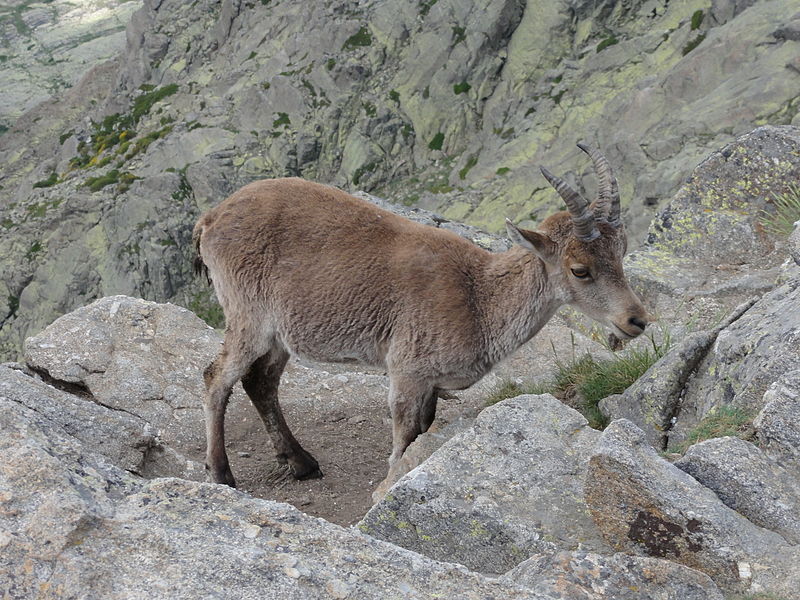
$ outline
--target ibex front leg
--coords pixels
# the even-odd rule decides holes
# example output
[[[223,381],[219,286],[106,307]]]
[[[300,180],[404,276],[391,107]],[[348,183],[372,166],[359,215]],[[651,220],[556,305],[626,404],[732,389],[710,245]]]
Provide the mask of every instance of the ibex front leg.
[[[393,450],[389,460],[390,467],[394,465],[400,458],[405,450],[432,421],[435,410],[435,391],[433,387],[423,382],[418,378],[408,376],[390,375],[390,382],[389,401],[393,425]]]
[[[290,355],[277,345],[270,352],[257,359],[242,380],[243,386],[260,416],[273,443],[278,461],[289,466],[295,478],[304,479],[322,476],[318,463],[311,454],[304,450],[293,435],[284,418],[278,400],[278,388],[281,375]]]

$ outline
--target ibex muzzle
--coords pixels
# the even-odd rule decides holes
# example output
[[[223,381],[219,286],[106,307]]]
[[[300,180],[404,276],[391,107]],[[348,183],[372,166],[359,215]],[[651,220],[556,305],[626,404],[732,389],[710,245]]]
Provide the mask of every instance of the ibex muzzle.
[[[517,245],[505,253],[492,254],[448,231],[414,223],[333,188],[294,178],[259,181],[246,186],[201,217],[194,230],[195,243],[226,316],[226,334],[222,352],[206,371],[207,466],[213,481],[235,485],[224,447],[224,411],[233,385],[240,379],[267,428],[279,460],[288,464],[297,479],[321,475],[317,461],[295,440],[283,417],[277,394],[280,377],[290,354],[322,361],[356,361],[385,368],[390,378],[389,402],[393,421],[393,450],[389,462],[394,465],[406,448],[434,419],[439,390],[468,388],[540,330],[562,303],[570,304],[612,329],[618,337],[631,338],[641,334],[648,321],[647,313],[627,284],[621,264],[627,241],[621,221],[617,183],[604,157],[580,144],[592,159],[599,179],[598,197],[591,205],[557,176],[541,169],[570,209],[548,217],[537,231],[520,230],[508,221],[508,233]]]

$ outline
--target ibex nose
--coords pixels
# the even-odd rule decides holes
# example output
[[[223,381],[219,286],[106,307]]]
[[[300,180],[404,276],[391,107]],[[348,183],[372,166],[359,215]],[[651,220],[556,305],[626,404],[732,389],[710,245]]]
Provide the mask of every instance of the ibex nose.
[[[630,325],[639,330],[637,333],[643,332],[646,327],[647,323],[644,319],[637,317],[630,317],[628,321],[629,325]]]

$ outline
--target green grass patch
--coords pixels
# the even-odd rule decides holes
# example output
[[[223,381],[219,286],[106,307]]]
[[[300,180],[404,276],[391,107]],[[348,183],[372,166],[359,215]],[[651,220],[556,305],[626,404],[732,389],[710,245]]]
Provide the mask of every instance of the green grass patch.
[[[773,193],[772,201],[775,208],[775,212],[761,211],[759,215],[760,224],[770,233],[778,237],[786,237],[794,230],[794,223],[800,219],[800,185],[796,184],[789,184],[786,192],[779,194]]]
[[[171,95],[175,94],[178,90],[178,85],[174,83],[162,87],[154,89],[139,96],[134,100],[134,104],[132,112],[132,117],[135,124],[152,109],[153,105]]]
[[[444,134],[442,132],[438,132],[431,140],[428,145],[429,149],[434,150],[441,150],[443,145],[444,138]]]
[[[372,45],[372,37],[368,29],[363,25],[358,31],[347,39],[343,45],[342,50],[351,50],[360,47],[366,47]]]
[[[596,429],[604,429],[609,420],[602,414],[598,406],[599,402],[610,395],[622,393],[638,379],[659,359],[666,353],[671,344],[671,339],[667,332],[663,331],[661,342],[656,342],[653,336],[649,336],[650,345],[645,346],[630,347],[609,359],[597,359],[587,353],[579,357],[573,357],[569,362],[557,361],[555,373],[551,379],[540,384],[529,386],[521,386],[517,384],[504,384],[489,397],[488,403],[495,403],[500,400],[522,394],[539,394],[548,393],[578,410],[587,418],[590,426]]]
[[[400,96],[398,92],[397,91],[393,89],[394,90],[390,90],[388,95],[390,100],[394,102],[399,105],[400,103]]]
[[[504,175],[510,171],[510,168],[506,167],[501,167],[496,170],[496,174],[501,176]]]
[[[705,39],[706,35],[704,34],[700,34],[695,38],[689,42],[684,47],[682,51],[682,55],[685,56],[694,49]]]
[[[754,439],[753,421],[756,415],[755,411],[747,410],[731,406],[722,406],[706,415],[690,432],[684,442],[675,447],[674,451],[683,454],[692,445],[708,439],[720,437],[733,436],[748,440]]]
[[[58,180],[58,174],[54,171],[45,179],[39,181],[33,184],[33,188],[43,188],[50,187],[56,184]]]
[[[691,20],[691,31],[698,30],[702,23],[704,18],[704,14],[703,10],[698,10],[693,13]]]
[[[619,43],[619,41],[614,35],[610,35],[598,43],[596,47],[596,54],[611,46]]]
[[[287,113],[283,112],[278,112],[277,117],[273,122],[273,128],[277,128],[282,126],[286,127],[290,125],[290,119]]]
[[[210,289],[204,289],[194,295],[188,303],[187,308],[193,312],[210,326],[216,329],[224,328],[225,324],[225,319],[223,310]]]
[[[433,6],[435,5],[438,0],[421,0],[419,3],[419,11],[421,17],[425,17]]]
[[[467,160],[463,168],[459,170],[459,177],[462,181],[465,179],[469,171],[477,164],[478,160],[478,155],[471,155]]]
[[[471,89],[471,85],[466,81],[462,81],[461,83],[454,84],[453,88],[456,95],[468,92]]]
[[[457,25],[452,26],[452,45],[454,46],[464,41],[466,37],[466,33],[465,28]]]

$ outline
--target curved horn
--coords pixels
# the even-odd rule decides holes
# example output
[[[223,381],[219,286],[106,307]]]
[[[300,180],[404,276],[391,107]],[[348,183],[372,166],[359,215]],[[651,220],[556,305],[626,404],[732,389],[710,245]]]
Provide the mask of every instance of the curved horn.
[[[541,172],[550,184],[558,193],[566,204],[571,215],[575,233],[578,238],[584,241],[590,241],[597,238],[600,234],[595,224],[595,214],[588,208],[589,204],[587,200],[570,187],[565,181],[549,172],[546,168],[540,167]]]
[[[620,201],[617,181],[609,164],[605,157],[597,150],[591,148],[580,142],[576,145],[591,158],[598,180],[598,191],[596,203],[596,210],[599,218],[603,218],[611,225],[616,228],[621,224],[619,217],[620,213]]]

